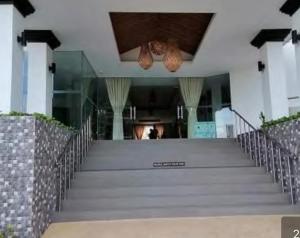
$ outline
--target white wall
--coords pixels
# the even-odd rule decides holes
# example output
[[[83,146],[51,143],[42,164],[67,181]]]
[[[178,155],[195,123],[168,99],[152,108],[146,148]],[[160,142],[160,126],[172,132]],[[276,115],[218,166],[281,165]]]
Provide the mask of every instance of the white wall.
[[[261,58],[265,65],[265,69],[263,73],[263,84],[264,104],[265,112],[267,120],[275,120],[285,116],[289,115],[288,97],[287,90],[287,82],[285,68],[285,64],[283,50],[283,42],[267,42],[261,49]]]
[[[289,98],[299,96],[300,87],[300,83],[297,79],[297,75],[296,56],[295,47],[290,40],[289,42],[284,45],[283,49],[285,65],[285,71],[287,79],[287,90],[288,96]]]
[[[300,42],[296,45],[295,46],[295,52],[297,73],[297,79],[299,83],[300,81]],[[292,20],[292,22],[293,30],[297,30],[299,35],[300,31],[300,9],[293,15]]]
[[[290,114],[294,114],[300,110],[300,80],[298,80],[296,58],[296,54],[295,45],[293,45],[291,39],[289,42],[285,44],[283,48],[285,65],[285,70],[287,82],[287,93],[289,100],[289,108]]]
[[[19,12],[15,9],[13,5],[0,5],[0,73],[0,111],[4,112],[17,111],[22,111],[22,69],[23,51],[22,47],[18,44],[16,40],[17,36],[24,30],[22,25],[23,19]]]
[[[53,77],[48,68],[52,61],[52,51],[46,43],[28,43],[27,47],[28,59],[28,85],[27,108],[27,113],[41,113],[50,116],[52,115],[52,106],[53,84]]]
[[[260,113],[264,111],[262,89],[262,75],[258,72],[257,65],[253,64],[246,68],[239,69],[231,71],[230,74],[231,94],[232,108],[239,112],[243,116],[252,124],[257,127],[261,126],[261,122],[259,118]]]

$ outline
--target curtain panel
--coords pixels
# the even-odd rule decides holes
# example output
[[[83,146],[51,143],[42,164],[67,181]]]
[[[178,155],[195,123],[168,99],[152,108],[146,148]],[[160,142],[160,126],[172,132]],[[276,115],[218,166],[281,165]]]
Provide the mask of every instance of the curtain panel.
[[[188,138],[193,138],[193,134],[194,126],[197,121],[197,110],[201,95],[203,87],[204,79],[202,78],[180,78],[179,81],[182,96],[185,103],[185,106],[188,111]]]
[[[106,79],[106,83],[109,99],[114,113],[113,124],[113,140],[123,140],[124,138],[123,123],[123,111],[125,107],[131,83],[131,80],[127,78],[108,78],[110,79]]]

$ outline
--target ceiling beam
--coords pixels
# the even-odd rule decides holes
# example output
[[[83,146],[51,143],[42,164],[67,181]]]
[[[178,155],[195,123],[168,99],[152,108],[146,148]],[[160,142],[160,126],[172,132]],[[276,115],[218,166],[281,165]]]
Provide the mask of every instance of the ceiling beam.
[[[284,4],[280,9],[281,12],[286,14],[290,16],[294,16],[293,15],[300,7],[300,1],[298,0],[287,0]]]
[[[35,9],[32,4],[31,4],[29,0],[0,0],[0,5],[5,5],[10,4],[14,5],[16,9],[20,12],[23,17],[26,17],[31,14],[35,12]]]
[[[57,48],[61,45],[61,43],[56,36],[51,30],[24,30],[23,34],[22,32],[22,36],[27,44],[29,42],[34,43],[43,42],[48,44],[51,49],[53,50]]]
[[[291,29],[262,29],[251,42],[251,46],[252,45],[255,47],[260,48],[267,42],[280,42],[284,41],[291,31]]]

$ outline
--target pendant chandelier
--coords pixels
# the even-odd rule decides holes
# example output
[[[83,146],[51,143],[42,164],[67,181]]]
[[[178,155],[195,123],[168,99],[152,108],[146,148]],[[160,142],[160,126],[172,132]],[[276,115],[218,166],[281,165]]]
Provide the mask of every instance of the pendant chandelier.
[[[164,56],[163,61],[166,68],[171,72],[175,72],[179,69],[183,62],[181,53],[176,40],[169,40],[168,42],[168,46],[166,54]]]
[[[149,47],[148,43],[141,45],[141,48],[138,60],[139,64],[142,68],[146,70],[150,68],[153,64],[153,58],[151,53]]]
[[[165,42],[157,41],[154,41],[150,42],[150,49],[153,54],[160,56],[166,53],[167,48],[167,44]]]
[[[181,66],[183,62],[182,56],[176,40],[174,39],[170,39],[167,43],[160,41],[151,41],[150,43],[146,43],[142,45],[138,59],[138,62],[141,67],[146,70],[150,68],[153,64],[153,57],[151,53],[158,56],[162,56],[163,54],[163,59],[162,59],[165,66],[170,72],[176,72]]]

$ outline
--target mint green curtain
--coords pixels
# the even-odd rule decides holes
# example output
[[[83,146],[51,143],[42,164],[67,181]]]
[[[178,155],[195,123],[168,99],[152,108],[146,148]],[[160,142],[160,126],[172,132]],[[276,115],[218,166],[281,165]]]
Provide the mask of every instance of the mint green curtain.
[[[193,134],[194,126],[197,121],[197,110],[201,95],[203,87],[204,79],[202,78],[180,78],[179,81],[182,96],[185,103],[186,108],[188,111],[188,138],[193,138]]]
[[[123,125],[123,116],[122,114],[127,100],[130,87],[131,83],[131,80],[127,78],[108,78],[110,79],[106,79],[106,84],[109,98],[112,108],[114,112],[113,127],[113,140],[123,140],[124,138]]]

